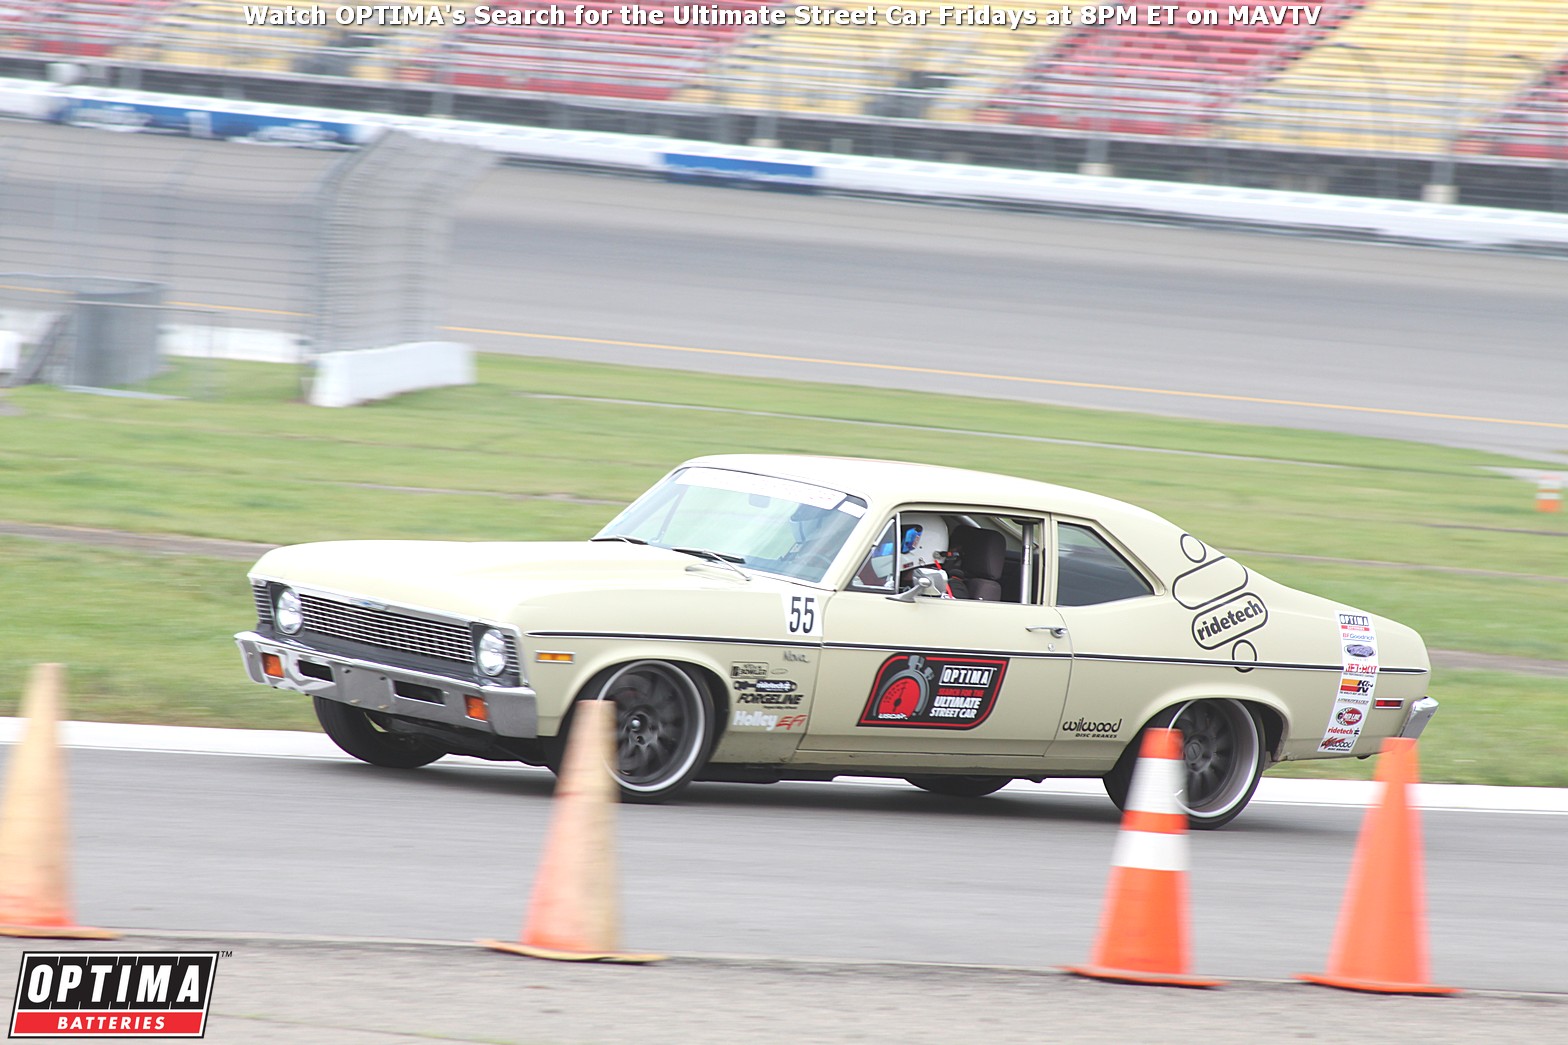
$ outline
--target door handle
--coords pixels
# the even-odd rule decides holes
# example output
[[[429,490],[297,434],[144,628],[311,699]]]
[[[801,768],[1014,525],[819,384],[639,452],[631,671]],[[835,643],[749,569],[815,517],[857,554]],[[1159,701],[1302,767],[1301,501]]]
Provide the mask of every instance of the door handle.
[[[1059,638],[1065,638],[1068,634],[1068,630],[1066,627],[1050,625],[1042,625],[1038,626],[1027,626],[1025,631],[1034,632],[1039,632],[1043,631],[1048,632],[1054,637]]]

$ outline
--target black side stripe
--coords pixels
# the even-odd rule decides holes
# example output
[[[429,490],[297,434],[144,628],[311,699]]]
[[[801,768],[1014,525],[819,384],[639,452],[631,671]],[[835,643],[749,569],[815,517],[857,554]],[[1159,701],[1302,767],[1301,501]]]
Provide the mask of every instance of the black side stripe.
[[[1197,666],[1336,672],[1343,671],[1343,665],[1283,662],[1058,652],[1045,652],[1036,650],[957,649],[949,647],[898,646],[897,652],[957,655],[1002,656],[1017,659],[1062,659],[1114,663],[1146,663]],[[787,640],[670,634],[582,631],[536,631],[527,633],[528,637],[555,638],[618,639],[701,643],[815,650],[830,649],[880,651],[893,651],[893,647],[883,644],[826,642],[817,643]],[[1422,668],[1380,667],[1378,673],[1424,675],[1429,671]]]

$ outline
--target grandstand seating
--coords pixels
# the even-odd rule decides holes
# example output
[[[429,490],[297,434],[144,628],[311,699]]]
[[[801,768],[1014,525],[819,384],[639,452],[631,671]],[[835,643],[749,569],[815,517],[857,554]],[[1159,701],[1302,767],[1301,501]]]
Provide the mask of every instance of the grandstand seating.
[[[995,122],[1078,134],[1192,137],[1310,149],[1427,155],[1458,153],[1568,161],[1568,0],[1324,0],[1316,26],[970,26],[942,13],[979,8],[920,0],[898,5],[907,13],[924,14],[924,25],[885,24],[862,26],[799,25],[787,3],[785,26],[677,25],[677,8],[743,12],[771,6],[766,0],[640,0],[640,7],[667,15],[662,25],[628,26],[619,15],[623,0],[587,0],[586,8],[610,13],[605,25],[245,25],[245,0],[0,0],[0,53],[104,60],[132,66],[176,66],[245,74],[341,76],[388,84],[412,80],[480,92],[562,94],[852,118]],[[501,0],[491,8],[536,13],[556,5],[549,0]],[[1186,0],[1180,10],[1212,9],[1228,24],[1229,0]],[[315,0],[271,0],[271,8],[336,10]],[[569,17],[578,4],[558,4]]]
[[[1459,152],[1568,161],[1568,58],[1553,64],[1506,107],[1480,123],[1459,145]]]
[[[741,108],[838,115],[968,120],[994,91],[1011,80],[1034,53],[1061,34],[1062,28],[1041,25],[1027,26],[940,24],[940,3],[916,0],[898,5],[905,11],[926,11],[926,25],[827,26],[789,24],[752,33],[716,59],[699,84],[681,94],[683,100]]]
[[[642,10],[665,12],[664,24],[624,25],[619,13],[620,3],[591,0],[582,6],[607,13],[607,25],[470,25],[448,35],[431,58],[430,67],[442,82],[463,87],[655,100],[667,99],[700,75],[715,53],[750,30],[738,25],[677,25],[673,9],[697,6],[672,0],[640,0]],[[562,5],[546,0],[505,0],[494,7],[535,12]],[[719,0],[701,7],[741,12],[767,6],[763,0]]]
[[[1024,78],[988,105],[985,116],[1017,124],[1082,130],[1106,134],[1191,135],[1208,133],[1209,124],[1239,96],[1286,66],[1364,4],[1362,0],[1321,3],[1318,24],[1237,26],[1228,24],[1228,0],[1188,0],[1182,10],[1214,10],[1217,25],[1104,25],[1080,28],[1030,66]]]
[[[160,13],[172,0],[0,0],[0,51],[26,52],[75,57],[99,57],[107,55]]]
[[[160,16],[146,24],[135,40],[118,47],[115,57],[132,62],[196,67],[254,73],[336,75],[381,80],[395,80],[398,68],[445,29],[441,26],[382,26],[371,22],[351,27],[337,26],[329,17],[327,25],[246,25],[243,0],[178,0],[164,5]],[[266,0],[272,9],[292,8],[302,13],[319,7],[332,12],[337,5],[322,5],[316,0]]]
[[[1436,154],[1448,152],[1467,131],[1504,106],[1568,46],[1568,5],[1561,0],[1375,0],[1270,82],[1237,103],[1222,124],[1227,138],[1329,149]]]

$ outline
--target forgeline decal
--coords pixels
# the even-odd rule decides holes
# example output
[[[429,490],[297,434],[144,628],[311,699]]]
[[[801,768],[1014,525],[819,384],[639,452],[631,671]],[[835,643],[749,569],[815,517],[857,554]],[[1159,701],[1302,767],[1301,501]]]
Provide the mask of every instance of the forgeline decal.
[[[1373,705],[1378,667],[1376,636],[1369,615],[1340,610],[1337,615],[1338,638],[1343,651],[1342,666],[1336,698],[1318,751],[1342,753],[1352,751],[1365,724],[1367,714]]]
[[[804,714],[786,715],[777,715],[763,712],[736,709],[732,721],[732,726],[755,728],[771,731],[778,729],[792,731],[804,725],[808,717]]]
[[[788,708],[798,707],[803,702],[803,694],[797,692],[795,683],[788,680],[771,680],[745,681],[735,681],[733,685],[737,693],[734,703],[769,707]],[[778,683],[787,683],[782,688]]]
[[[952,729],[971,729],[985,720],[991,712],[1004,681],[1008,660],[1004,658],[935,655],[897,654],[884,661],[878,671],[858,725]]]
[[[1177,577],[1172,585],[1172,596],[1183,608],[1196,611],[1191,622],[1192,640],[1203,649],[1211,651],[1231,643],[1231,660],[1256,662],[1258,653],[1253,643],[1237,640],[1264,627],[1268,621],[1267,607],[1261,597],[1245,589],[1252,576],[1246,567],[1212,550],[1188,533],[1180,537],[1180,547],[1184,557],[1198,564]],[[1245,672],[1253,669],[1238,665],[1238,670]]]
[[[1098,739],[1114,739],[1120,736],[1122,725],[1122,719],[1111,722],[1095,722],[1082,718],[1072,721],[1062,722],[1061,733],[1077,738]]]

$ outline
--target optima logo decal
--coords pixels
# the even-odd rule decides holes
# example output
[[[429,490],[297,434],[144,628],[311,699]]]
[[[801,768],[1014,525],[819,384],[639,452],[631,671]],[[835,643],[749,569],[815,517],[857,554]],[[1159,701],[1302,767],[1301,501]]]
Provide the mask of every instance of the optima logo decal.
[[[202,1038],[205,1033],[218,952],[25,952],[23,956],[9,1037],[125,1038],[130,1037]]]
[[[1007,659],[908,654],[891,656],[882,664],[873,683],[872,692],[857,725],[866,726],[893,726],[956,729],[972,729],[990,715],[1006,674]]]

